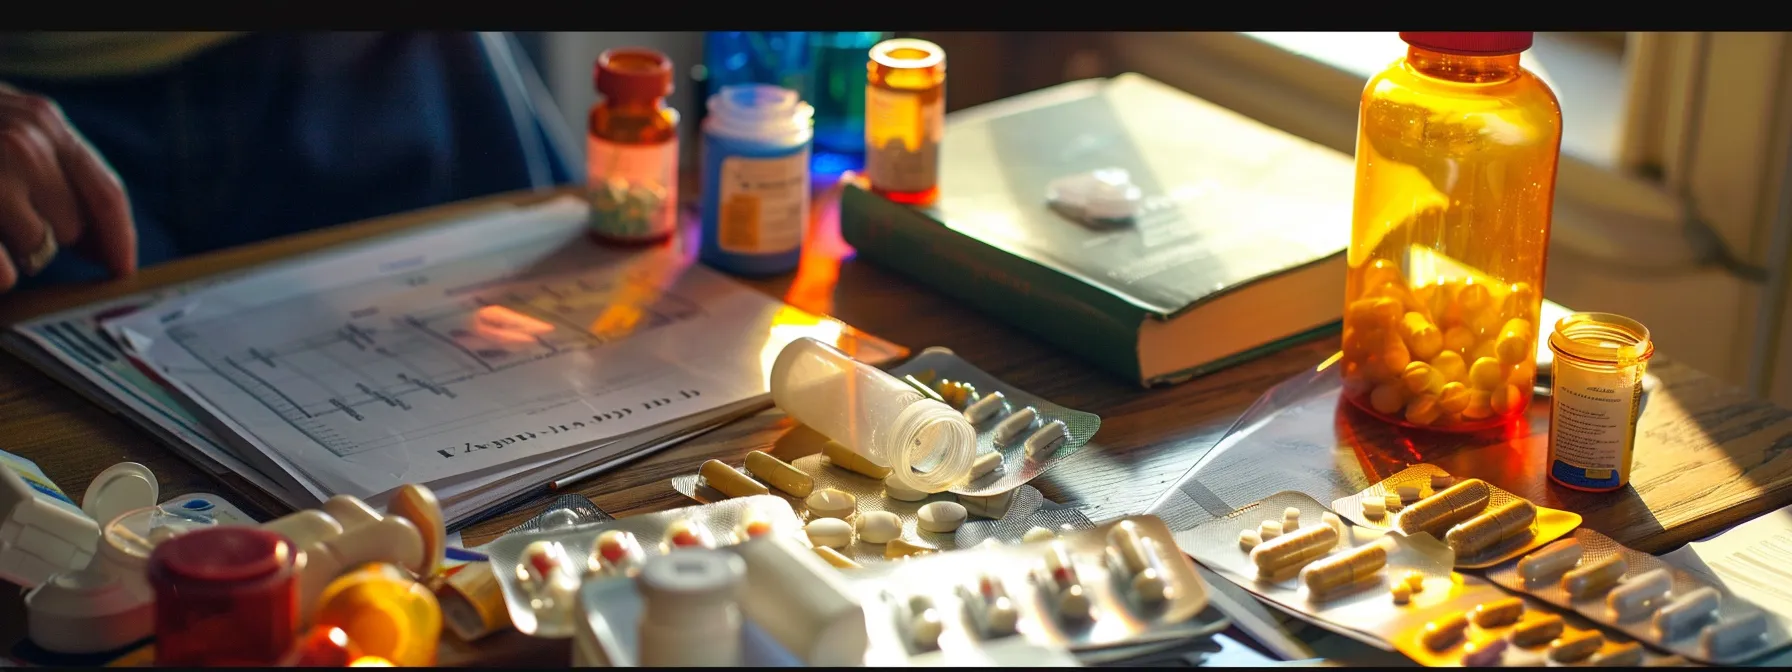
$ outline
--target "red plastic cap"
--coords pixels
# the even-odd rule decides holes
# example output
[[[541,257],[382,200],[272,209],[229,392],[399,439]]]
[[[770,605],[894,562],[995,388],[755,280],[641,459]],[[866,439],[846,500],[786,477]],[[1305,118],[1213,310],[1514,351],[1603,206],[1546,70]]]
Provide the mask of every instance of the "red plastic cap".
[[[1449,54],[1473,56],[1506,55],[1520,53],[1532,46],[1534,32],[1399,32],[1400,38],[1410,45]]]
[[[645,48],[618,48],[604,51],[598,58],[594,70],[594,86],[604,97],[637,100],[659,98],[671,94],[674,90],[671,59],[659,51]]]

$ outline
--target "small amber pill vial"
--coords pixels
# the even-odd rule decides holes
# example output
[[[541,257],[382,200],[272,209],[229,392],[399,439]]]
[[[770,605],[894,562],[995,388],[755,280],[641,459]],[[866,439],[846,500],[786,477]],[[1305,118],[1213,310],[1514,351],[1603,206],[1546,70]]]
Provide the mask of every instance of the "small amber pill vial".
[[[1599,492],[1618,490],[1628,484],[1647,362],[1655,351],[1647,328],[1633,319],[1610,313],[1582,312],[1559,319],[1548,342],[1553,355],[1551,403],[1547,471],[1553,481],[1571,489]]]
[[[944,130],[946,61],[945,50],[930,41],[901,38],[880,42],[869,51],[866,97],[866,174],[872,191],[893,201],[913,205],[930,205],[937,199],[941,143]]]

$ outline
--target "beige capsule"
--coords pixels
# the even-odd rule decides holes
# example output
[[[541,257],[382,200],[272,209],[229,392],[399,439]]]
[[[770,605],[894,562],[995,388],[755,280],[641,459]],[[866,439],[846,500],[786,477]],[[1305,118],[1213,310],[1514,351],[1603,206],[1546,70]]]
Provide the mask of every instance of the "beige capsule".
[[[1584,563],[1579,567],[1569,571],[1562,576],[1561,587],[1574,599],[1582,599],[1615,586],[1628,570],[1628,563],[1622,555],[1613,554],[1589,563]]]
[[[748,472],[773,487],[793,497],[807,497],[812,491],[814,484],[813,478],[805,472],[765,452],[756,450],[748,453],[745,460],[745,465]]]
[[[700,468],[700,475],[707,486],[731,498],[770,494],[767,487],[719,460],[712,459],[703,463]]]
[[[875,479],[885,479],[891,472],[891,468],[878,465],[862,455],[837,442],[829,441],[823,445],[822,452],[833,465]]]
[[[1420,642],[1433,652],[1440,652],[1454,646],[1463,636],[1469,624],[1466,614],[1458,612],[1434,620],[1425,624],[1420,634]]]
[[[1490,485],[1480,479],[1466,479],[1420,501],[1400,512],[1394,522],[1397,529],[1408,535],[1424,532],[1435,534],[1451,525],[1480,513],[1488,505],[1491,495]]]
[[[1534,613],[1532,616],[1519,623],[1510,631],[1509,636],[1513,644],[1522,647],[1531,647],[1540,646],[1554,640],[1562,634],[1565,629],[1565,622],[1560,615],[1546,613]]]
[[[1639,642],[1627,642],[1618,645],[1593,657],[1588,661],[1590,665],[1598,667],[1635,667],[1640,665],[1644,658],[1644,649]]]
[[[1321,598],[1334,591],[1353,585],[1374,575],[1386,566],[1388,551],[1382,540],[1372,543],[1313,562],[1302,569],[1299,576],[1301,583],[1306,586],[1311,596]]]
[[[1578,662],[1587,658],[1600,649],[1604,643],[1604,636],[1599,631],[1587,630],[1565,634],[1550,643],[1547,656],[1550,661],[1563,664]]]
[[[1536,518],[1536,507],[1527,501],[1522,499],[1514,499],[1474,517],[1449,529],[1444,539],[1459,558],[1472,557],[1509,539],[1530,534]]]
[[[1478,604],[1474,609],[1471,615],[1471,621],[1478,627],[1485,629],[1497,628],[1515,623],[1524,614],[1524,601],[1516,596]]]
[[[1290,533],[1266,540],[1251,551],[1250,556],[1262,576],[1271,576],[1311,561],[1330,551],[1337,543],[1339,539],[1336,529],[1329,526],[1318,525],[1306,527]]]

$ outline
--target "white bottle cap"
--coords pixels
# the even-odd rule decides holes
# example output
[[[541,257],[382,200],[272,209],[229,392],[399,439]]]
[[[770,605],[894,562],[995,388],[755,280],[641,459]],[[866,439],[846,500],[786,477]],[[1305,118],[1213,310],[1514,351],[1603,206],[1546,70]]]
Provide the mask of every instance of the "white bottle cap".
[[[745,577],[745,562],[733,552],[713,549],[691,549],[677,553],[654,557],[648,560],[635,582],[643,603],[638,633],[638,654],[641,666],[734,666],[740,663],[741,619],[735,592]]]
[[[154,474],[144,465],[133,462],[122,462],[107,468],[92,480],[81,501],[82,510],[103,527],[123,513],[157,505],[159,501],[159,483]]]

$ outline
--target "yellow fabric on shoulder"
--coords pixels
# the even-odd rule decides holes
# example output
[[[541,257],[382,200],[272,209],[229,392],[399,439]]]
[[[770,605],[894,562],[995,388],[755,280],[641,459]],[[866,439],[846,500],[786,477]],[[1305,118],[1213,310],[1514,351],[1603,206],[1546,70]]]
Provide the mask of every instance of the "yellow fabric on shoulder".
[[[77,79],[112,77],[148,73],[172,66],[205,50],[241,36],[241,32],[38,32],[0,32],[0,80],[9,77],[27,77],[43,79]]]

